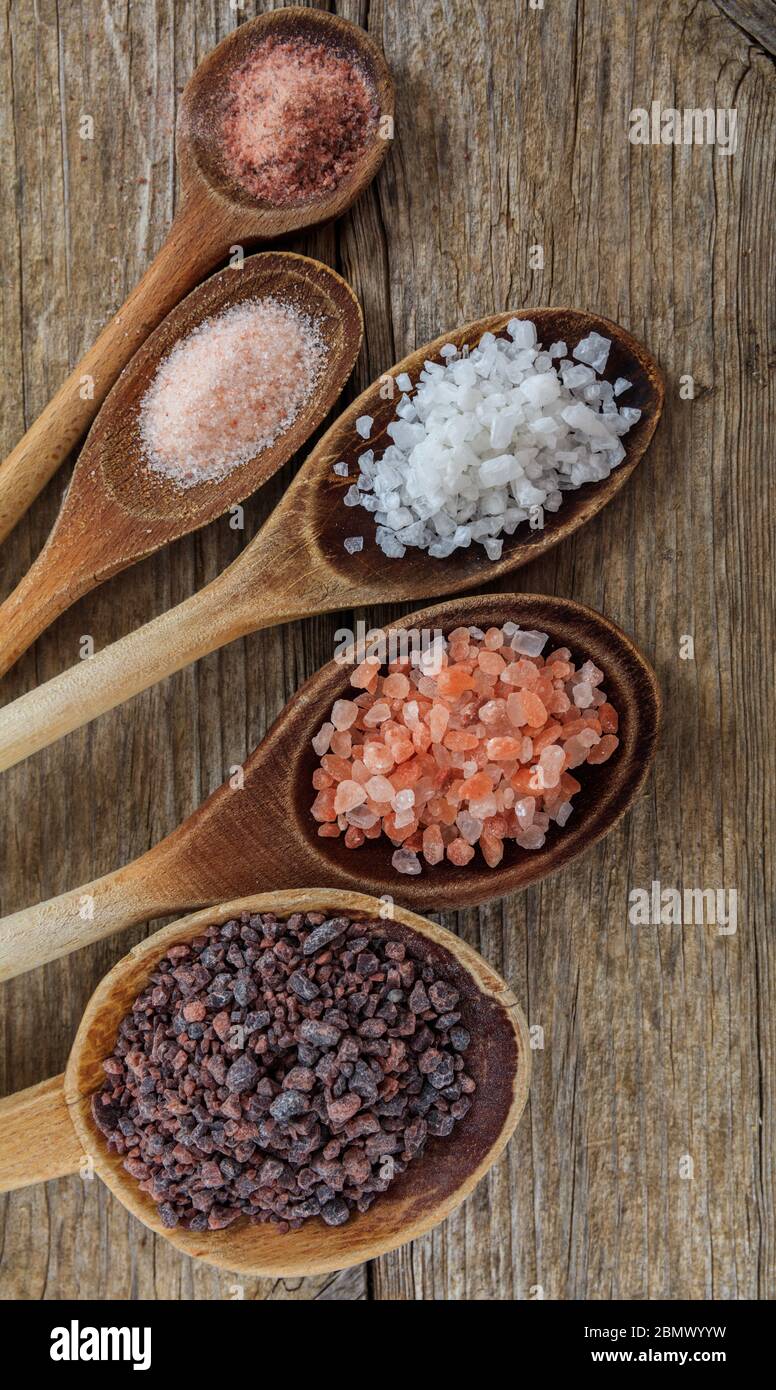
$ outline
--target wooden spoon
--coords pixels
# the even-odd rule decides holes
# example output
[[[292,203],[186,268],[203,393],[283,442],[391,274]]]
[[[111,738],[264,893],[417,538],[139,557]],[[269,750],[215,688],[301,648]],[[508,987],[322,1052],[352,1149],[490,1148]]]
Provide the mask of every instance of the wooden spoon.
[[[130,361],[98,414],[77,463],[64,503],[45,547],[18,587],[0,607],[0,676],[4,673],[62,611],[108,578],[170,542],[211,521],[258,488],[304,444],[336,402],[354,366],[364,332],[360,306],[351,289],[337,273],[317,261],[290,253],[270,252],[245,259],[242,270],[224,269],[198,287],[163,320]],[[149,469],[140,432],[140,405],[162,359],[202,321],[241,302],[273,297],[315,318],[326,349],[325,365],[309,399],[290,426],[272,444],[223,478],[184,489]]]
[[[134,291],[0,468],[0,541],[10,531],[86,431],[118,375],[138,347],[180,298],[240,244],[266,241],[332,220],[347,210],[374,177],[386,153],[394,100],[392,81],[381,53],[363,30],[340,17],[317,9],[287,8],[265,13],[234,30],[201,62],[183,92],[177,118],[176,149],[183,198],[165,243]],[[250,198],[231,176],[224,163],[219,142],[219,117],[230,75],[268,35],[301,36],[353,57],[371,81],[382,118],[363,156],[333,191],[294,206],[278,207]]]
[[[208,924],[224,922],[244,910],[285,916],[298,911],[320,911],[376,920],[385,913],[385,905],[363,894],[314,889],[299,892],[266,894],[211,907],[163,929],[140,943],[103,978],[85,1009],[64,1074],[0,1101],[0,1192],[80,1171],[89,1156],[97,1173],[130,1212],[184,1254],[233,1271],[267,1277],[295,1276],[339,1270],[373,1258],[428,1232],[461,1204],[503,1151],[522,1114],[528,1094],[531,1056],[526,1021],[509,987],[476,951],[450,932],[401,908],[393,908],[390,920],[379,920],[379,934],[405,942],[422,942],[425,951],[459,992],[472,1043],[466,1057],[467,1070],[478,1084],[473,1107],[448,1140],[430,1139],[425,1151],[365,1214],[356,1214],[342,1227],[330,1228],[318,1219],[284,1235],[242,1220],[223,1231],[200,1233],[162,1227],[156,1205],[124,1170],[120,1157],[110,1153],[91,1116],[91,1097],[105,1079],[101,1063],[114,1047],[118,1026],[149,979],[152,969],[171,946],[189,940]]]
[[[356,459],[367,446],[354,427],[357,417],[367,414],[375,418],[370,444],[381,450],[390,441],[384,431],[393,414],[393,404],[385,399],[387,373],[377,380],[334,423],[309,456],[272,515],[235,562],[204,589],[141,628],[0,711],[0,770],[7,768],[172,673],[229,642],[252,631],[313,614],[362,605],[431,598],[488,583],[542,555],[602,509],[627,481],[650,442],[662,409],[664,390],[660,370],[650,355],[627,332],[604,318],[570,309],[537,309],[492,316],[444,335],[405,358],[390,373],[407,372],[415,381],[426,357],[437,357],[445,342],[474,345],[485,331],[503,334],[510,317],[532,318],[544,343],[562,339],[573,345],[593,329],[612,339],[607,377],[623,376],[634,382],[627,399],[642,410],[641,420],[623,438],[627,456],[607,479],[565,494],[560,511],[549,516],[544,530],[532,532],[523,526],[505,542],[501,560],[490,562],[479,545],[440,561],[412,548],[401,561],[387,559],[374,543],[374,521],[362,508],[345,508],[341,498],[356,476]],[[364,551],[350,555],[344,550],[344,538],[363,533]],[[347,461],[350,477],[344,479],[332,471],[338,460]]]
[[[432,910],[475,904],[523,888],[571,861],[605,835],[632,804],[645,780],[655,750],[659,715],[659,692],[651,667],[623,632],[601,615],[568,599],[520,594],[495,594],[457,599],[397,620],[392,628],[448,632],[461,623],[485,627],[510,621],[549,633],[552,647],[568,646],[576,659],[590,658],[604,673],[604,688],[620,716],[620,745],[608,763],[583,766],[571,821],[562,829],[552,825],[543,849],[528,852],[510,842],[500,866],[489,870],[478,856],[463,869],[445,861],[415,877],[400,876],[391,866],[392,844],[387,838],[367,841],[357,850],[348,850],[341,839],[322,839],[309,810],[314,798],[311,779],[317,760],[310,744],[337,698],[350,694],[351,667],[334,660],[322,668],[296,693],[244,765],[240,788],[227,781],[169,836],[129,865],[71,892],[0,920],[0,979],[31,969],[130,925],[266,888],[296,887],[309,882],[392,895],[413,909]]]

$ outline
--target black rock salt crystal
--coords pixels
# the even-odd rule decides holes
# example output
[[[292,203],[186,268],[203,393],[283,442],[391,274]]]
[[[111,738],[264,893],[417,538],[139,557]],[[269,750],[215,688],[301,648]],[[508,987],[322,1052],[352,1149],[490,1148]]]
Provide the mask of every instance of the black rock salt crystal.
[[[306,937],[302,946],[303,955],[307,957],[312,955],[342,936],[349,926],[349,920],[345,918],[337,918],[325,921],[311,931]]]
[[[320,993],[320,989],[310,977],[302,970],[297,970],[289,977],[288,982],[289,986],[300,999],[309,1001],[317,997]]]

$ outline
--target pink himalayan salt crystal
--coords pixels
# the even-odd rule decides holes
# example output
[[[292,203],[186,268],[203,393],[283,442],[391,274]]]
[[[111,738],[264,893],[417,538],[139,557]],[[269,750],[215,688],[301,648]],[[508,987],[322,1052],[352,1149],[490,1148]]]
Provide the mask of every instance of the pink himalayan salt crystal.
[[[445,848],[442,834],[438,825],[432,824],[423,830],[422,845],[422,850],[424,858],[429,865],[439,863],[444,857]]]
[[[391,803],[396,793],[393,785],[386,777],[377,775],[370,778],[365,784],[367,795],[372,801],[379,803]]]
[[[458,837],[451,842],[447,847],[447,857],[454,864],[458,866],[464,866],[471,861],[475,853],[473,846],[468,843],[462,838]]]
[[[223,479],[235,468],[251,460],[274,442],[294,421],[303,405],[308,401],[325,362],[326,349],[317,320],[287,303],[268,297],[240,302],[201,322],[162,359],[140,405],[139,430],[148,469],[170,480],[180,490]]]
[[[334,732],[334,727],[333,723],[326,721],[312,740],[312,745],[315,752],[320,756],[326,754],[330,745],[331,738]]]
[[[416,853],[405,849],[399,849],[392,855],[392,864],[397,872],[412,875],[416,875],[422,873],[422,866]]]
[[[332,735],[330,747],[332,752],[336,755],[342,757],[346,757],[350,754],[352,747],[352,740],[350,734],[345,731],[337,731]]]
[[[331,721],[335,729],[339,731],[344,731],[349,729],[355,721],[358,715],[359,709],[355,702],[348,700],[341,699],[334,702],[331,714]]]
[[[367,794],[364,788],[353,780],[344,779],[339,783],[335,794],[334,809],[338,814],[346,812],[367,800]]]
[[[372,139],[379,116],[376,94],[365,72],[354,59],[310,38],[271,36],[262,42],[230,76],[221,119],[221,138],[225,159],[235,179],[253,198],[281,206],[295,205],[333,191],[354,167]]]
[[[567,648],[543,656],[524,656],[499,672],[482,669],[482,654],[510,658],[512,635],[506,631],[459,629],[449,637],[434,675],[403,658],[392,662],[387,675],[381,675],[376,659],[367,659],[353,674],[356,698],[335,702],[338,723],[356,713],[346,729],[334,729],[334,711],[313,742],[321,760],[312,777],[317,796],[311,809],[322,837],[343,836],[349,849],[385,834],[396,848],[391,862],[398,873],[416,874],[444,860],[463,867],[479,852],[488,867],[499,865],[510,842],[525,852],[541,848],[552,825],[563,828],[572,812],[572,799],[581,786],[570,770],[584,762],[604,762],[617,748],[618,715],[598,686],[590,686],[598,698],[587,709],[572,703],[571,691],[584,682]]]

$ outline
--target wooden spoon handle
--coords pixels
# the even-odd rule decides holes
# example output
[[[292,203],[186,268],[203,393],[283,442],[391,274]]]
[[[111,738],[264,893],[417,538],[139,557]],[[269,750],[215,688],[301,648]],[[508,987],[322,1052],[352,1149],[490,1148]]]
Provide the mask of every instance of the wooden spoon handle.
[[[10,532],[74,446],[86,432],[113,384],[135,351],[172,308],[228,251],[228,238],[218,234],[217,223],[202,216],[193,203],[184,203],[163,246],[134,291],[72,372],[0,468],[0,541]]]
[[[8,1191],[78,1172],[84,1156],[83,1151],[65,1103],[63,1089],[64,1075],[60,1075],[0,1100],[0,1191]]]
[[[4,675],[50,624],[100,581],[94,565],[82,564],[68,556],[66,565],[61,563],[61,551],[54,533],[41,553],[14,590],[0,606],[0,678]]]
[[[9,767],[194,661],[252,629],[238,620],[232,602],[219,600],[226,571],[212,583],[176,607],[8,705],[0,713],[0,766]]]
[[[0,981],[42,965],[133,925],[191,906],[192,885],[174,872],[174,846],[169,861],[166,856],[171,847],[168,839],[127,865],[81,887],[29,908],[23,909],[0,920]]]
[[[137,630],[6,706],[0,713],[0,770],[8,768],[184,667],[237,638],[265,627],[338,607],[348,597],[330,589],[317,591],[309,568],[298,576],[298,592],[289,600],[270,587],[274,556],[270,546],[260,550],[258,536],[244,554],[205,588]],[[255,572],[261,555],[266,559],[267,580],[261,591],[262,611],[257,611]]]

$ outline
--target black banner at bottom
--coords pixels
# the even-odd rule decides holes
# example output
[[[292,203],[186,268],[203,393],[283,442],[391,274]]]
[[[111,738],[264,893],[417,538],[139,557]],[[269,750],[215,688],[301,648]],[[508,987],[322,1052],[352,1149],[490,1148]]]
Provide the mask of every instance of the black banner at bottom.
[[[384,1364],[374,1351],[385,1341],[396,1373],[401,1362],[395,1319],[407,1320],[407,1334],[426,1343],[434,1378],[461,1379],[460,1352],[462,1335],[470,1355],[483,1325],[477,1320],[467,1334],[465,1313],[459,1313],[454,1330],[445,1336],[445,1312],[425,1306],[423,1327],[415,1326],[410,1305],[399,1302],[334,1307],[330,1301],[284,1301],[5,1303],[6,1341],[18,1347],[25,1372],[46,1371],[48,1385],[72,1374],[122,1374],[209,1378],[249,1374],[263,1376],[268,1351],[275,1366],[282,1347],[291,1367],[304,1366],[307,1375],[315,1348],[326,1351],[323,1367],[339,1366],[351,1378],[355,1367]],[[679,1302],[541,1303],[492,1304],[493,1331],[518,1339],[505,1344],[504,1356],[519,1363],[521,1344],[533,1370],[537,1362],[545,1371],[614,1369],[626,1374],[632,1369],[662,1370],[664,1366],[715,1371],[720,1367],[744,1370],[762,1363],[768,1307],[758,1303]],[[413,1379],[419,1368],[413,1354]]]

